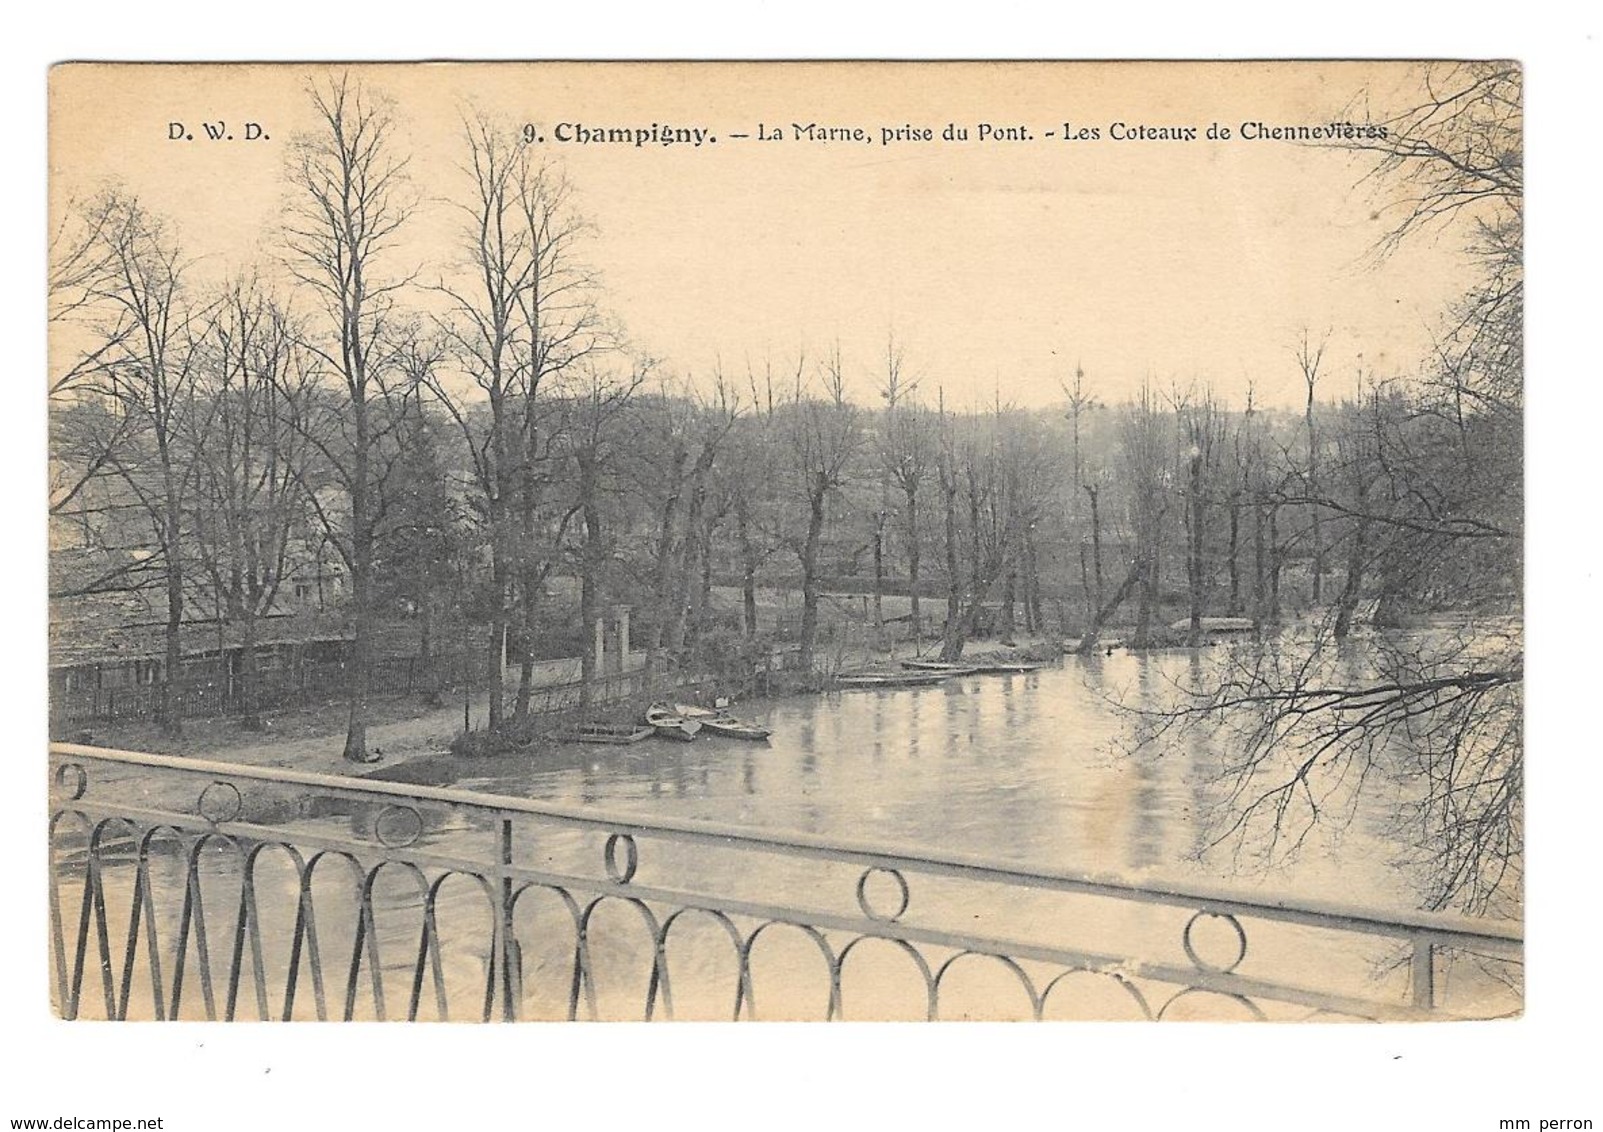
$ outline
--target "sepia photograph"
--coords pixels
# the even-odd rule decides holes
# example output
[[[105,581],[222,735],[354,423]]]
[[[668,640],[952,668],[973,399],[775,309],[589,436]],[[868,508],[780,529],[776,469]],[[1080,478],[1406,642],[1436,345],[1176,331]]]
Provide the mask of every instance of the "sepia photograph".
[[[61,1021],[902,1021],[1485,1022],[1525,1011],[1524,502],[1524,71],[1518,61],[58,64],[49,73],[48,477],[49,761],[48,965],[33,973]]]

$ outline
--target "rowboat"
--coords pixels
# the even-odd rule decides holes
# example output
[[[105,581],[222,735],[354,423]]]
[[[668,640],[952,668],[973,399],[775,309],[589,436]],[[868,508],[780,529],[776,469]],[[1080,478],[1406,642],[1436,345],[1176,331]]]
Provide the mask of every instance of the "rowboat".
[[[699,720],[702,728],[707,734],[752,741],[767,740],[771,734],[770,730],[729,716],[716,716],[716,717]]]
[[[946,677],[972,675],[978,670],[971,666],[948,662],[912,659],[900,661],[902,668],[910,671],[938,673]]]
[[[766,740],[771,734],[770,730],[741,720],[733,716],[726,710],[714,710],[691,704],[673,703],[670,710],[681,719],[699,724],[702,731],[711,735],[755,741]],[[657,705],[667,708],[671,705]]]
[[[670,738],[682,741],[692,741],[702,728],[702,721],[695,719],[687,719],[675,712],[674,708],[666,703],[652,704],[645,712],[645,721],[659,737]]]
[[[1254,631],[1256,625],[1252,618],[1224,616],[1205,616],[1200,619],[1200,627],[1203,632],[1214,634],[1247,633]],[[1171,624],[1169,628],[1172,632],[1181,633],[1189,632],[1190,619],[1182,619]]]
[[[953,674],[940,672],[905,672],[843,673],[836,677],[837,684],[844,688],[887,688],[928,686],[938,684],[949,678]]]
[[[973,671],[978,674],[1020,674],[1038,671],[1045,666],[1041,663],[1035,662],[1019,662],[976,660],[973,664]]]
[[[630,744],[638,742],[652,735],[654,728],[632,724],[585,724],[557,732],[556,737],[560,740],[594,744]]]

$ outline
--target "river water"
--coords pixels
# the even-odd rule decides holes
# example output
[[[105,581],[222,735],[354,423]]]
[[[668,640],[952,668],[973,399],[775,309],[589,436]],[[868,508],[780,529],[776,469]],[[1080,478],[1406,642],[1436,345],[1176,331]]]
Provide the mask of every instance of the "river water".
[[[772,729],[765,745],[704,736],[689,744],[657,740],[616,748],[568,744],[540,762],[504,758],[482,766],[453,759],[455,783],[469,789],[633,812],[650,817],[680,817],[968,854],[1041,868],[1219,882],[1253,890],[1395,908],[1416,906],[1406,871],[1393,867],[1395,852],[1388,835],[1396,800],[1389,783],[1377,782],[1353,821],[1316,827],[1293,860],[1245,859],[1227,844],[1209,853],[1219,753],[1196,743],[1180,750],[1131,749],[1118,705],[1149,706],[1167,699],[1173,681],[1185,677],[1184,654],[1118,655],[1064,661],[1028,674],[970,676],[923,688],[843,692],[734,705],[736,714]]]
[[[1375,772],[1339,816],[1308,826],[1298,851],[1264,856],[1262,840],[1211,845],[1229,814],[1218,778],[1228,751],[1205,741],[1130,750],[1126,717],[1117,709],[1168,703],[1191,661],[1183,654],[1065,659],[1027,674],[969,676],[928,687],[835,693],[738,704],[736,713],[773,730],[766,744],[708,737],[684,744],[655,738],[629,746],[564,745],[532,757],[422,760],[376,776],[584,806],[651,819],[685,818],[894,847],[973,855],[1000,863],[1228,889],[1250,899],[1319,901],[1405,911],[1419,905],[1419,863],[1404,860],[1398,807],[1408,786]],[[1027,892],[984,892],[916,880],[908,921],[1106,951],[1178,963],[1185,914],[1156,913],[1148,906],[1093,907]],[[851,914],[854,868],[844,872],[781,856],[709,852],[642,839],[639,883]],[[1260,925],[1253,937],[1253,974],[1355,993],[1398,983],[1395,948]],[[438,903],[453,1017],[475,1014],[493,906],[466,880],[449,882]],[[590,940],[598,970],[609,961],[634,973],[598,982],[597,1015],[638,1016],[651,949],[631,915],[610,907],[597,920]],[[686,928],[674,970],[677,1016],[728,1016],[728,945],[704,924]],[[375,889],[378,934],[392,1002],[415,964],[422,901],[417,889],[390,877]],[[819,1017],[818,956],[793,940],[775,945],[759,1001],[782,1002],[781,1017]],[[853,1017],[919,1016],[923,1008],[907,970],[882,955],[843,990]],[[563,1017],[571,967],[571,932],[545,946],[525,942],[528,1013]],[[554,872],[599,875],[599,835],[548,829],[535,838],[535,865]],[[489,826],[429,815],[418,849],[493,860]],[[211,876],[212,953],[226,955],[240,887],[225,853]],[[334,899],[319,914],[328,981],[338,986],[354,942],[354,926]],[[268,984],[282,988],[294,915],[263,916]],[[341,837],[371,838],[373,814],[314,811],[290,824]],[[966,1007],[943,1007],[943,1016],[1009,1016],[1020,1011],[997,1003],[1015,992],[993,980],[974,984]],[[292,908],[296,874],[286,863],[265,862],[257,884]],[[520,906],[519,938],[537,941],[556,910],[531,897]],[[1086,1009],[1091,1017],[1123,1017],[1130,1003],[1117,994]],[[169,901],[183,890],[177,854],[161,874]],[[812,985],[799,999],[775,990],[793,983]],[[519,843],[520,864],[531,854],[526,838]],[[712,987],[697,999],[685,987]]]

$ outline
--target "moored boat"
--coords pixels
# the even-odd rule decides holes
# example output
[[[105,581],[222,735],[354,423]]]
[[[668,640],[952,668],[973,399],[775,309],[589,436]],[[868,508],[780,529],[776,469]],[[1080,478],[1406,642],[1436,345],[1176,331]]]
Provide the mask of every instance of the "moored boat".
[[[952,673],[903,671],[899,672],[856,672],[839,674],[836,678],[837,685],[844,688],[889,688],[930,686],[951,678]]]
[[[728,716],[716,716],[700,720],[702,729],[710,735],[753,741],[767,740],[771,734],[769,729]]]
[[[771,734],[770,730],[736,718],[726,710],[711,709],[692,704],[679,703],[669,704],[653,704],[654,709],[660,709],[686,722],[698,725],[701,731],[711,735],[755,741],[768,739]]]
[[[938,673],[944,676],[962,676],[974,674],[977,670],[969,665],[949,662],[915,659],[908,659],[900,662],[902,668],[914,672],[925,672]]]
[[[676,713],[674,708],[664,703],[658,703],[650,706],[645,713],[645,721],[659,737],[670,738],[682,741],[690,741],[699,733],[703,725],[700,719],[688,719]]]
[[[1252,618],[1228,616],[1205,616],[1200,618],[1200,628],[1204,633],[1215,634],[1250,633],[1257,627]],[[1185,633],[1190,630],[1190,619],[1182,619],[1169,625],[1170,632]]]
[[[1020,662],[977,659],[972,662],[974,672],[978,674],[1022,674],[1038,671],[1045,665],[1038,662]]]
[[[585,724],[558,731],[555,736],[560,740],[594,744],[614,744],[619,745],[636,743],[652,735],[654,728],[636,724]]]

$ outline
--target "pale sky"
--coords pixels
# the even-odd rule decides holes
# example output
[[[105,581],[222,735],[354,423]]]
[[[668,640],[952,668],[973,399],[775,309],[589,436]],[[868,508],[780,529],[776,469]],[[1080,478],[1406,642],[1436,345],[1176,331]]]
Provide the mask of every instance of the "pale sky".
[[[1384,375],[1412,372],[1429,348],[1430,328],[1467,279],[1454,235],[1415,244],[1378,266],[1366,254],[1387,223],[1368,187],[1353,188],[1365,166],[1343,152],[1268,140],[1208,141],[1209,123],[1321,124],[1333,120],[1367,87],[1384,118],[1410,80],[1407,65],[1317,62],[1269,64],[430,64],[357,66],[364,81],[392,97],[415,188],[423,200],[392,260],[395,271],[449,272],[455,219],[443,200],[464,190],[460,114],[468,104],[536,127],[575,185],[577,204],[600,231],[587,252],[634,343],[679,374],[706,375],[720,357],[726,369],[822,351],[838,339],[857,397],[870,400],[893,328],[912,374],[956,404],[989,402],[995,390],[1026,406],[1061,400],[1057,382],[1081,363],[1097,396],[1118,401],[1149,373],[1160,385],[1206,380],[1238,406],[1251,379],[1262,403],[1292,405],[1303,395],[1290,350],[1304,328],[1332,331],[1325,388],[1332,397],[1351,390],[1358,364]],[[172,219],[189,253],[218,274],[275,254],[287,140],[311,123],[305,83],[330,73],[325,65],[180,66],[61,67],[52,74],[51,164],[54,206],[115,176]],[[559,122],[598,127],[702,127],[717,142],[663,146],[557,144]],[[1195,142],[1113,140],[1110,125],[1195,126]],[[868,143],[794,141],[794,123],[865,128]],[[882,127],[930,127],[937,141],[881,145]],[[1027,128],[1032,141],[978,141],[979,123]],[[1062,141],[1065,122],[1099,129],[1097,141]],[[221,120],[236,141],[204,141],[201,122]],[[966,144],[939,141],[947,123],[969,128]],[[783,129],[784,142],[755,141],[758,125]],[[268,140],[241,141],[246,121],[261,123]],[[169,141],[176,120],[198,140]]]

